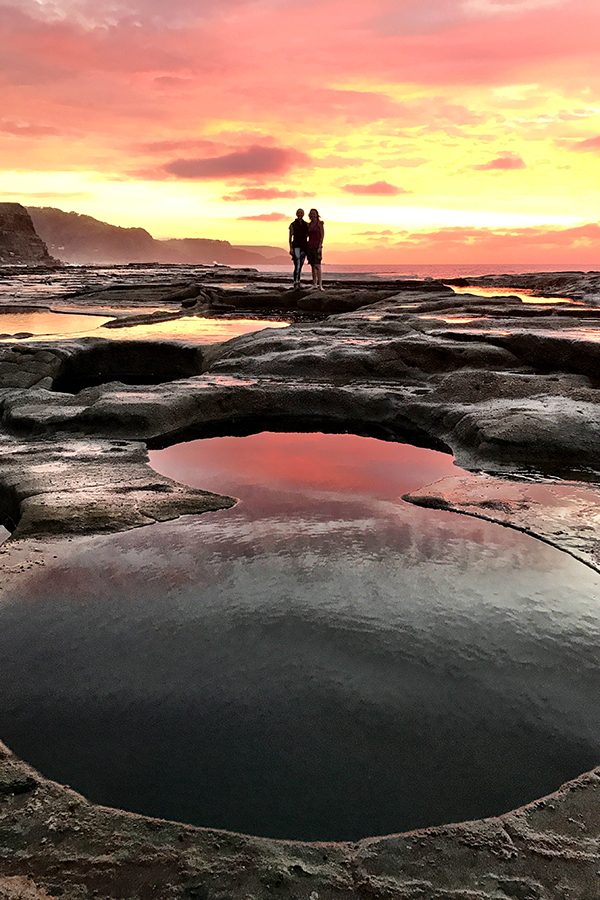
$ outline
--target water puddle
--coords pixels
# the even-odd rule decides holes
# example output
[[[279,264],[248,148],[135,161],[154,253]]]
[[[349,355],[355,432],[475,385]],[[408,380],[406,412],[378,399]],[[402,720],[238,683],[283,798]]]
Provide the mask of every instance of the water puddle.
[[[115,328],[102,328],[105,324],[112,321],[114,317],[40,311],[18,313],[0,313],[0,341],[16,340],[41,341],[49,339],[71,339],[75,337],[99,337],[112,340],[174,340],[200,344],[220,342],[266,328],[289,328],[289,322],[254,319],[207,318],[191,316],[165,322],[158,322]]]
[[[468,294],[482,297],[492,299],[496,297],[505,297],[509,296],[519,298],[524,304],[545,305],[551,306],[563,304],[576,305],[578,306],[585,305],[580,301],[565,297],[543,297],[535,296],[533,290],[520,288],[522,289],[518,290],[508,287],[503,288],[493,287],[469,286],[463,287],[451,285],[453,291],[457,294]]]
[[[235,319],[194,317],[191,316],[165,322],[137,325],[120,328],[103,329],[98,335],[115,340],[176,340],[194,343],[217,343],[268,328],[288,328],[290,323],[286,321],[236,318]]]
[[[402,494],[458,470],[446,454],[350,435],[260,434],[249,437],[207,439],[151,453],[152,467],[179,480],[241,498],[233,509],[146,527],[124,534],[72,541],[41,570],[24,573],[16,590],[4,591],[0,605],[1,738],[44,773],[103,803],[198,824],[270,836],[314,839],[355,838],[504,812],[547,792],[599,762],[600,577],[558,550],[510,529],[450,513],[413,507],[401,500]]]
[[[417,318],[428,320],[442,321],[448,324],[468,324],[477,321],[487,320],[489,318],[485,316],[468,316],[457,314],[439,315],[431,314],[421,314]]]
[[[6,312],[0,311],[0,340],[14,339],[15,336],[22,335],[37,337],[71,337],[85,333],[95,333],[95,329],[109,321],[108,317],[67,313],[57,313],[46,310],[37,310],[25,312]]]

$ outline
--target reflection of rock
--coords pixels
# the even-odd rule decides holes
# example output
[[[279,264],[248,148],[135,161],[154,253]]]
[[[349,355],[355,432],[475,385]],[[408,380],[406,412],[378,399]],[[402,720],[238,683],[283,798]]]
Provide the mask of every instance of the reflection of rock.
[[[531,534],[567,552],[600,572],[600,545],[597,536],[600,526],[600,492],[596,486],[574,482],[532,483],[483,475],[465,477],[457,476],[443,479],[410,494],[405,498],[416,505],[445,509],[500,523]]]

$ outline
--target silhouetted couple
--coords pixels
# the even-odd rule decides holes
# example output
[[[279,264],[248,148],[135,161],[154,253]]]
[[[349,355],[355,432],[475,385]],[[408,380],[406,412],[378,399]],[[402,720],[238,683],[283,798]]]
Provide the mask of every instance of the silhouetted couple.
[[[297,209],[296,218],[289,226],[289,240],[290,252],[294,265],[294,289],[300,286],[302,269],[305,259],[307,258],[312,270],[312,280],[313,288],[322,291],[322,250],[324,238],[324,224],[316,209],[310,209],[309,214],[309,222],[304,221],[304,209]]]

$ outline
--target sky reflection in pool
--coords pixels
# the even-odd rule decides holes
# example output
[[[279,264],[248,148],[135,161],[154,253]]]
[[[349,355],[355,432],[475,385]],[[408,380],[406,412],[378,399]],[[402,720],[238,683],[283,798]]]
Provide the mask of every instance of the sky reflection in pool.
[[[0,607],[0,654],[3,661],[2,739],[47,774],[104,803],[201,824],[273,836],[315,839],[350,838],[499,813],[547,792],[600,761],[599,577],[564,553],[509,529],[440,511],[415,508],[400,499],[404,492],[456,471],[448,455],[349,435],[262,434],[244,438],[216,438],[151,453],[153,467],[181,480],[242,498],[231,510],[67,544],[59,558],[24,576],[17,591],[4,593]]]
[[[180,319],[165,322],[131,326],[123,328],[100,329],[98,336],[124,340],[177,340],[195,343],[217,343],[267,328],[289,328],[289,322],[275,320],[211,318],[187,316]]]
[[[524,304],[541,305],[558,305],[562,304],[579,305],[584,305],[582,302],[566,297],[549,296],[551,297],[536,296],[533,290],[529,289],[514,289],[510,287],[499,288],[495,287],[469,286],[465,287],[452,285],[452,290],[457,294],[469,294],[486,298],[492,299],[496,297],[503,297],[510,296],[519,298]]]
[[[197,316],[188,316],[165,322],[157,322],[111,329],[101,327],[115,317],[58,313],[40,310],[24,313],[0,313],[0,340],[14,340],[14,334],[32,335],[22,340],[41,341],[51,338],[97,337],[113,340],[175,340],[193,343],[217,343],[266,328],[289,328],[289,322],[257,319],[217,318],[208,318]]]
[[[65,336],[69,337],[93,331],[111,319],[105,316],[85,315],[70,313],[57,313],[46,310],[37,310],[25,312],[0,312],[0,335],[0,339],[19,333],[37,336]]]

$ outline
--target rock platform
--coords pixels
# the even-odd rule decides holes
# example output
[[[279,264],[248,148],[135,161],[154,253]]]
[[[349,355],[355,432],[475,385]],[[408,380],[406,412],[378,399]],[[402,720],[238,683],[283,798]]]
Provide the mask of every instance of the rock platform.
[[[211,346],[171,341],[112,341],[107,327],[105,337],[0,343],[0,519],[13,535],[0,549],[0,569],[4,585],[17,586],[22,573],[60,551],[63,542],[232,505],[233,499],[186,487],[156,474],[147,466],[147,449],[194,437],[272,429],[348,431],[450,451],[467,474],[422,487],[406,498],[411,502],[481,517],[533,534],[600,572],[600,495],[598,467],[600,444],[600,312],[594,305],[600,279],[597,273],[548,273],[480,279],[473,289],[507,291],[497,296],[455,293],[450,285],[431,281],[332,282],[323,294],[287,290],[276,277],[206,269],[187,282],[121,285],[120,290],[94,289],[51,299],[51,309],[110,313],[119,328],[169,317],[232,315],[282,317],[293,323],[286,329],[268,329]],[[587,773],[546,798],[497,818],[348,843],[321,844],[275,841],[170,823],[96,806],[68,788],[51,782],[0,746],[0,900],[55,898],[201,898],[205,900],[288,900],[596,900],[600,895],[600,769]],[[572,302],[546,303],[559,293]],[[528,291],[527,303],[509,291]]]

